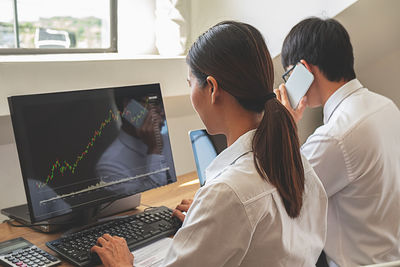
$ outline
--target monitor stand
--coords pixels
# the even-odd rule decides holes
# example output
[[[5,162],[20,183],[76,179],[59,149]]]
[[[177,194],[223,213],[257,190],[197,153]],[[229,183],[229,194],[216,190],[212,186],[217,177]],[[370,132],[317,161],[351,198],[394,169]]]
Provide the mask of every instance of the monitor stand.
[[[35,223],[40,225],[36,226],[31,227],[40,231],[48,233],[71,227],[71,225],[62,224],[63,222],[76,221],[78,225],[86,225],[94,222],[100,218],[102,218],[129,210],[134,209],[140,205],[141,194],[138,194],[117,200],[111,203],[105,203],[95,208],[90,208],[78,213],[74,213]],[[30,217],[28,205],[26,204],[3,209],[1,211],[2,214],[25,225],[32,225]]]

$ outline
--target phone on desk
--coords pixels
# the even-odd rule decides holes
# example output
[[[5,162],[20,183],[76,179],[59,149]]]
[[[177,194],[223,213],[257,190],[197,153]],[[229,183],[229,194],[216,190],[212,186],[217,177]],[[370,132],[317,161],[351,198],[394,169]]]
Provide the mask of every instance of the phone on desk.
[[[294,68],[292,73],[288,79],[285,85],[290,103],[293,109],[296,109],[302,97],[306,94],[314,79],[313,75],[303,64],[299,63]]]

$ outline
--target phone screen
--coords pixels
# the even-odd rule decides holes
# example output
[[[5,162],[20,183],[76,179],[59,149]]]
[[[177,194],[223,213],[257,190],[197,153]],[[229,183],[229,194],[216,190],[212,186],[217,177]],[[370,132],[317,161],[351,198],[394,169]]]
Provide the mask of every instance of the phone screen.
[[[285,85],[290,103],[293,109],[296,109],[302,97],[306,94],[314,79],[314,77],[310,71],[302,64],[300,62],[294,69],[288,80]]]

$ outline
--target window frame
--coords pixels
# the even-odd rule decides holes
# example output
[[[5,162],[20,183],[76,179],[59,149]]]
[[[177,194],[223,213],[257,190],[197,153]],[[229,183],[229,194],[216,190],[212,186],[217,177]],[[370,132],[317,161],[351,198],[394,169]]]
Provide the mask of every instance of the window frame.
[[[117,15],[118,11],[117,0],[110,0],[110,48],[0,48],[0,55],[26,55],[49,54],[72,54],[79,53],[114,53],[118,52],[118,47],[117,43],[118,39],[118,34]],[[14,4],[14,33],[19,35],[18,20],[18,16],[16,8],[15,10],[17,0],[13,0]],[[19,36],[16,36],[16,40],[19,40]]]

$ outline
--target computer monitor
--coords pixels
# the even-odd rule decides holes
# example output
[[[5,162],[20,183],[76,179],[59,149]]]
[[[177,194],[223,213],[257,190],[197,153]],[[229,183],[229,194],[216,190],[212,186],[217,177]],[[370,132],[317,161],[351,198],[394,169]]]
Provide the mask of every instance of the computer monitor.
[[[8,98],[14,132],[30,215],[31,222],[37,222],[97,206],[154,188],[176,182],[176,178],[162,97],[159,84],[142,85],[41,94],[14,96]]]

